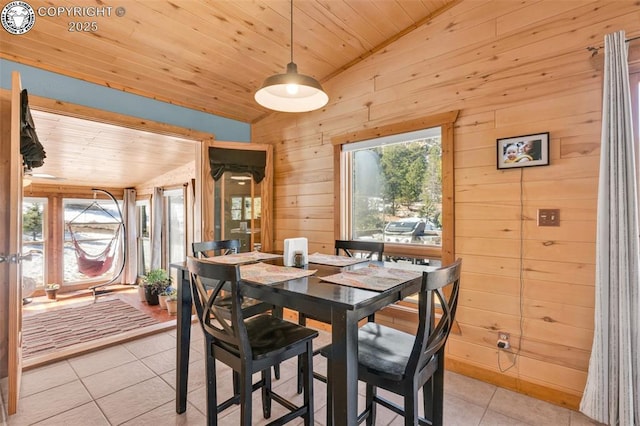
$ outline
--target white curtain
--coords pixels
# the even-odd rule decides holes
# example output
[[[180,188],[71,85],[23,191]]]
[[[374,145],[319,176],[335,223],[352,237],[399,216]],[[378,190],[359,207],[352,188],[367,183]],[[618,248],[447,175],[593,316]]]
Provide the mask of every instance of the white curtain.
[[[138,274],[137,265],[138,261],[137,256],[137,231],[136,208],[136,189],[124,189],[123,217],[123,221],[125,225],[126,232],[125,261],[123,272],[121,276],[121,283],[126,284],[135,284]]]
[[[605,59],[600,173],[599,181],[596,250],[596,304],[594,337],[587,380],[579,411],[602,423],[623,426],[640,425],[640,265],[637,184],[627,55],[628,49],[624,31],[605,35]]]
[[[163,217],[163,189],[158,187],[153,189],[151,213],[151,255],[150,266],[151,270],[162,268],[162,239]]]

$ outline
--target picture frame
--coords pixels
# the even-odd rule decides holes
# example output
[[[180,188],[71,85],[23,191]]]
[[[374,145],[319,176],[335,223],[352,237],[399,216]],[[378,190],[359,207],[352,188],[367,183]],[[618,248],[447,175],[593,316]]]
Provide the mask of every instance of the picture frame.
[[[549,132],[533,134],[497,139],[497,169],[503,169],[542,166],[549,165]]]

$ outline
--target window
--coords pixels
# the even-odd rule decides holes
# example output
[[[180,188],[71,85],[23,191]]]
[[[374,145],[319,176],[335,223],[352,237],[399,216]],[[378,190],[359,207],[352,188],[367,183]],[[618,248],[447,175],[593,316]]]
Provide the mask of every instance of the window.
[[[150,207],[150,203],[148,199],[136,201],[137,229],[138,275],[144,275],[150,270],[151,254],[150,231],[151,224]]]
[[[240,251],[244,252],[261,249],[261,226],[262,206],[261,197],[262,185],[255,183],[251,176],[246,173],[225,171],[221,178],[214,183],[215,239],[238,239],[241,244]]]
[[[345,185],[346,227],[347,238],[361,240],[371,240],[403,245],[442,246],[442,148],[440,127],[427,129],[346,144],[342,146]]]
[[[185,197],[184,188],[169,190],[164,190],[166,216],[165,214],[166,237],[165,242],[167,261],[166,269],[168,269],[168,264],[180,262],[184,261],[186,257],[186,238],[185,215]]]
[[[45,231],[47,198],[27,198],[23,198],[23,244],[22,253],[31,255],[22,262],[23,279],[25,283],[25,290],[31,290],[43,286],[45,282],[46,248],[46,235]]]
[[[385,255],[386,259],[448,264],[454,262],[454,198],[453,127],[459,111],[450,111],[434,115],[349,133],[332,138],[335,159],[340,165],[340,173],[335,176],[334,186],[339,192],[339,206],[335,211],[335,221],[339,225],[335,239],[381,240],[385,242]]]

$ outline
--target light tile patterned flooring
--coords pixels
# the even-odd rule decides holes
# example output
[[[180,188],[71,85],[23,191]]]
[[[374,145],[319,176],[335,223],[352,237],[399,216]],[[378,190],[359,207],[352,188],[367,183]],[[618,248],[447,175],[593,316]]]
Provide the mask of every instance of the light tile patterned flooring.
[[[202,335],[198,325],[193,325],[190,361],[188,405],[187,412],[179,416],[175,412],[175,330],[130,342],[25,372],[23,376],[19,412],[8,419],[9,426],[36,425],[154,425],[205,425],[205,384]],[[575,426],[596,424],[581,414],[448,371],[445,376],[445,425],[530,425]],[[284,396],[295,400],[295,376],[296,360],[290,360],[282,366],[282,378],[274,382],[275,389]],[[317,425],[325,425],[325,405],[326,389],[323,383],[314,380],[315,421]],[[378,412],[378,425],[402,425],[403,421],[391,412],[381,407]],[[233,407],[224,412],[218,424],[233,426],[238,424],[239,408]],[[255,392],[253,400],[254,425],[262,425],[269,422],[262,418],[259,392]],[[224,380],[218,391],[227,397],[230,393],[230,380]],[[232,377],[228,368],[218,365],[220,377]],[[284,413],[278,404],[274,402],[272,419]],[[315,369],[322,369],[325,365],[321,357],[314,357]],[[319,339],[326,340],[328,336],[324,332]],[[295,426],[303,421],[294,421]]]

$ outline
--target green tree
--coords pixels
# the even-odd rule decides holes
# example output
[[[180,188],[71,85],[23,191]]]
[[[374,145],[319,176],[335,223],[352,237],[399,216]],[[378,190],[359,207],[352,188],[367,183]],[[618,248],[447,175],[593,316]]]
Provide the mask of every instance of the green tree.
[[[420,214],[432,220],[437,226],[441,226],[440,219],[440,214],[442,202],[442,171],[441,162],[442,154],[440,140],[429,140],[426,148],[427,156],[427,166],[425,170],[425,176],[424,183],[420,197],[423,204]]]
[[[23,215],[23,232],[26,234],[30,234],[34,242],[37,238],[38,234],[42,232],[42,221],[43,215],[40,203],[33,203],[27,210]]]
[[[380,162],[384,179],[384,187],[383,191],[384,197],[391,205],[391,214],[396,215],[399,206],[403,205],[409,207],[418,201],[422,192],[427,164],[426,163],[426,153],[424,143],[419,141],[387,146],[379,148],[381,158]]]

